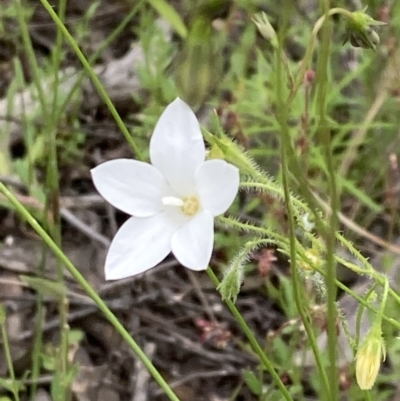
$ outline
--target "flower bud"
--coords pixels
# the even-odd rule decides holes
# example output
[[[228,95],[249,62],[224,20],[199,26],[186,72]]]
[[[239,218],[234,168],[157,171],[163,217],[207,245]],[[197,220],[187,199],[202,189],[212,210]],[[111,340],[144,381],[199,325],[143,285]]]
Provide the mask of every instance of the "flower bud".
[[[318,249],[314,248],[311,248],[305,251],[305,258],[298,261],[298,266],[303,270],[308,272],[313,271],[317,268],[322,267],[323,263],[323,261],[321,257]]]
[[[221,159],[224,160],[225,158],[223,150],[215,143],[211,146],[211,148],[207,156],[207,160],[217,159]]]
[[[385,359],[386,354],[380,324],[372,327],[372,328],[358,348],[356,356],[356,376],[357,382],[361,390],[370,390],[373,386],[379,372],[381,361]]]
[[[221,296],[222,300],[230,300],[235,303],[240,290],[243,283],[244,275],[244,268],[243,263],[246,261],[248,252],[246,249],[243,249],[234,257],[225,273],[223,278],[217,289],[220,291]]]
[[[252,20],[255,24],[258,30],[263,37],[265,39],[271,43],[273,47],[278,47],[278,41],[276,32],[269,21],[267,16],[264,12],[260,12],[262,13],[255,14]]]
[[[385,25],[385,23],[380,21],[375,20],[364,12],[365,8],[363,11],[357,11],[352,13],[352,17],[348,19],[346,30],[346,34],[344,44],[348,41],[355,47],[359,47],[367,49],[371,49],[375,50],[376,45],[380,44],[380,40],[379,36],[375,30],[370,27],[375,26]]]
[[[212,22],[201,18],[197,18],[193,23],[192,28],[186,41],[176,60],[175,81],[181,97],[194,108],[201,106],[206,98],[215,88],[221,76],[223,64],[222,54],[219,48],[218,41],[213,40]]]

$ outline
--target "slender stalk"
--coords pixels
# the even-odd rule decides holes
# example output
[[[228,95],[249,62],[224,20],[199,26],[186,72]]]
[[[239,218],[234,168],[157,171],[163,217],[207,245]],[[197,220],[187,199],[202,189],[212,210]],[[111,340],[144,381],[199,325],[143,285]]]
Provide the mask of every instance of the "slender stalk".
[[[331,17],[338,14],[342,14],[347,18],[353,18],[352,13],[346,9],[340,8],[332,8],[326,13],[318,19],[313,28],[310,40],[309,40],[304,58],[302,60],[299,71],[296,76],[294,85],[290,93],[286,103],[290,105],[297,93],[303,82],[304,76],[307,69],[311,61],[317,38],[319,32],[322,27],[327,20]]]
[[[322,41],[318,59],[317,78],[317,109],[320,123],[318,131],[324,151],[327,166],[331,205],[332,212],[328,218],[329,223],[328,227],[324,226],[322,230],[326,246],[326,262],[327,316],[328,314],[327,329],[328,343],[330,396],[332,401],[338,400],[339,380],[339,374],[337,366],[337,311],[336,300],[337,296],[336,277],[336,262],[335,258],[336,244],[336,233],[338,226],[338,222],[337,213],[339,209],[338,189],[337,188],[335,168],[332,155],[330,131],[327,124],[326,107],[326,102],[328,87],[328,77],[327,72],[330,54],[331,26],[329,18],[330,14],[329,5],[329,0],[321,0],[324,10],[324,18],[321,23],[324,29],[322,31]]]
[[[32,384],[30,390],[30,399],[35,401],[37,393],[38,381],[40,375],[41,367],[41,363],[40,356],[42,351],[43,339],[43,326],[45,309],[43,303],[43,295],[39,292],[36,297],[35,315],[34,330],[34,339],[32,353],[32,365],[31,372]],[[42,249],[43,257],[48,249]],[[44,262],[43,263],[44,258],[42,258],[42,267]]]
[[[329,380],[322,361],[321,355],[313,330],[311,323],[311,318],[306,307],[306,303],[302,292],[301,291],[302,286],[297,267],[296,237],[294,215],[289,180],[289,155],[291,155],[291,140],[289,130],[287,123],[288,113],[288,105],[283,98],[283,71],[281,57],[276,57],[277,84],[276,88],[277,96],[277,119],[280,126],[281,132],[280,155],[281,153],[281,169],[287,217],[289,228],[289,232],[290,264],[294,298],[297,309],[305,329],[315,358],[316,364],[322,380],[323,390],[327,396],[329,393]]]
[[[243,318],[241,314],[232,301],[226,299],[225,301],[228,307],[243,331],[250,343],[254,351],[259,358],[262,364],[267,370],[271,374],[272,378],[277,386],[281,392],[282,396],[288,401],[294,401],[280,378],[277,372],[276,372],[272,363],[267,357],[256,339],[252,331],[247,324]],[[220,282],[212,270],[208,267],[207,272],[215,287],[219,286]]]
[[[46,10],[57,26],[61,31],[66,40],[70,45],[90,77],[101,98],[102,98],[116,122],[122,133],[134,152],[136,159],[143,160],[143,157],[140,151],[114,105],[103,86],[100,80],[94,72],[90,64],[79,47],[76,41],[62,22],[51,5],[47,0],[40,0],[43,6]]]
[[[59,199],[60,199],[59,174],[57,148],[57,140],[58,122],[57,115],[59,92],[59,73],[63,50],[63,36],[61,31],[58,26],[55,47],[52,56],[52,69],[54,74],[54,78],[52,86],[53,98],[51,112],[52,120],[48,123],[49,127],[47,133],[48,159],[46,177],[47,198],[45,212],[49,211],[52,218],[49,222],[48,226],[48,230],[57,245],[61,248],[61,223]],[[69,304],[66,296],[60,298],[58,307],[60,319],[60,345],[58,355],[57,367],[62,377],[67,377],[69,366],[68,359],[69,345],[68,332],[69,334],[68,315]],[[69,399],[69,386],[67,381],[61,381],[59,390],[63,393],[59,398],[65,401]],[[65,19],[66,7],[66,0],[59,0],[58,7],[59,18],[62,23]],[[63,285],[64,279],[63,269],[58,259],[56,262],[57,281]]]
[[[3,345],[7,366],[8,371],[11,378],[12,384],[12,391],[15,401],[20,401],[19,392],[19,388],[18,383],[16,379],[10,347],[7,330],[5,309],[3,305],[0,305],[0,322]]]
[[[115,41],[135,15],[144,2],[144,0],[140,0],[134,5],[130,11],[126,16],[110,35],[104,40],[93,54],[88,60],[88,63],[92,66],[96,62],[98,58],[102,53],[111,43]],[[86,71],[81,71],[78,76],[73,86],[65,98],[62,104],[59,108],[57,112],[56,118],[57,122],[61,117],[68,105],[76,91],[80,88],[82,82],[86,75]]]
[[[263,227],[259,227],[252,225],[248,223],[243,223],[234,219],[222,216],[218,216],[218,221],[243,231],[252,232],[256,234],[265,236],[270,237],[272,242],[279,242],[283,244],[287,243],[286,242],[286,238],[284,236]]]
[[[27,53],[28,59],[29,64],[33,75],[34,84],[36,88],[43,115],[44,121],[49,121],[49,113],[45,95],[41,82],[40,72],[30,36],[27,22],[25,18],[26,12],[23,7],[20,0],[14,0],[16,7],[16,12],[19,24],[21,31],[24,48]]]
[[[98,294],[85,279],[79,271],[68,258],[44,229],[39,224],[28,211],[8,189],[1,181],[0,184],[0,192],[4,194],[17,211],[37,233],[51,250],[61,263],[65,266],[72,276],[95,303],[99,309],[114,327],[128,345],[139,358],[149,372],[157,382],[171,401],[179,401],[179,399],[140,347]]]

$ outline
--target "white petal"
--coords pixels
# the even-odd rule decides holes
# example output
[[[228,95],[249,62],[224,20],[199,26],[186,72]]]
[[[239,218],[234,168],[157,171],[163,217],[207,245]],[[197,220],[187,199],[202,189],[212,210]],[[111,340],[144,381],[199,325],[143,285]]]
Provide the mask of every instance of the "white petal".
[[[230,206],[234,200],[238,192],[240,179],[239,170],[234,166],[222,160],[209,160],[200,166],[196,174],[196,181],[197,191],[201,200],[202,208],[211,212],[213,216],[217,216],[225,212]]]
[[[194,216],[191,220],[176,231],[172,238],[172,252],[180,263],[187,268],[194,270],[206,270],[210,261],[213,247],[214,237],[214,220],[212,215],[207,211],[203,211]]]
[[[168,105],[158,121],[150,142],[150,156],[151,162],[164,176],[173,189],[181,195],[186,195],[194,190],[194,177],[196,169],[204,162],[205,156],[205,147],[199,124],[195,115],[188,105],[178,98]]]
[[[121,227],[114,238],[111,244],[106,258],[105,269],[105,274],[106,280],[111,280],[120,279],[142,273],[155,266],[165,258],[171,252],[171,237],[177,228],[169,218],[164,213],[160,213],[154,216],[138,218],[139,217],[130,217]]]
[[[160,172],[154,167],[147,163],[128,159],[117,159],[103,163],[91,170],[93,181],[96,188],[105,200],[117,208],[128,214],[140,217],[144,217],[153,215],[161,211],[163,206],[161,201],[162,197],[166,192],[168,187],[166,181]]]

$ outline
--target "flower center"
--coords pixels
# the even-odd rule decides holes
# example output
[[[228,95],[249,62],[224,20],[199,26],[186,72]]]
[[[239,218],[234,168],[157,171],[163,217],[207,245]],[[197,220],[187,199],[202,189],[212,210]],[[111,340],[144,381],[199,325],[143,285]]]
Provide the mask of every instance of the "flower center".
[[[177,197],[172,196],[162,197],[162,203],[167,206],[173,206],[180,207],[183,213],[188,216],[193,216],[199,211],[200,207],[200,202],[197,196],[187,196],[182,199]]]
[[[192,216],[196,214],[199,210],[200,206],[200,202],[196,196],[188,196],[183,199],[183,201],[182,210],[185,215]]]

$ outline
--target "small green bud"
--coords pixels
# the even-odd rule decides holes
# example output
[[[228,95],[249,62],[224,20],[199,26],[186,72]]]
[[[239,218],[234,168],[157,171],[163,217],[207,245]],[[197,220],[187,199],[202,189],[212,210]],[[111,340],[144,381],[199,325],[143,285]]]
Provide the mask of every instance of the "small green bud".
[[[378,298],[378,296],[376,292],[377,291],[372,291],[368,296],[366,300],[368,303],[372,304],[376,302]]]
[[[217,289],[220,291],[221,296],[222,300],[231,300],[232,302],[236,302],[237,297],[240,291],[241,286],[243,282],[243,266],[239,263],[232,263],[229,267],[225,273],[223,278]]]
[[[267,16],[264,12],[260,12],[262,13],[255,14],[252,20],[255,24],[258,30],[263,37],[265,39],[271,43],[274,48],[278,47],[278,40],[276,32],[269,21]]]
[[[303,270],[307,272],[309,272],[313,271],[317,268],[319,268],[323,266],[323,258],[322,258],[318,249],[313,247],[305,251],[305,258],[298,261],[298,266]]]
[[[216,159],[220,159],[224,160],[225,159],[223,150],[216,144],[214,143],[211,148],[208,154],[207,159],[208,160]]]
[[[211,22],[202,18],[198,18],[192,22],[192,27],[186,40],[176,59],[176,65],[174,75],[176,84],[181,97],[194,108],[200,107],[215,88],[220,79],[223,69],[223,61],[222,54],[219,47],[219,42],[215,40]]]
[[[359,47],[367,49],[371,49],[375,50],[376,46],[380,43],[380,39],[378,33],[371,27],[385,25],[385,23],[380,21],[375,20],[364,12],[366,9],[362,11],[357,11],[350,14],[353,16],[348,18],[344,43],[348,41],[355,47]]]

